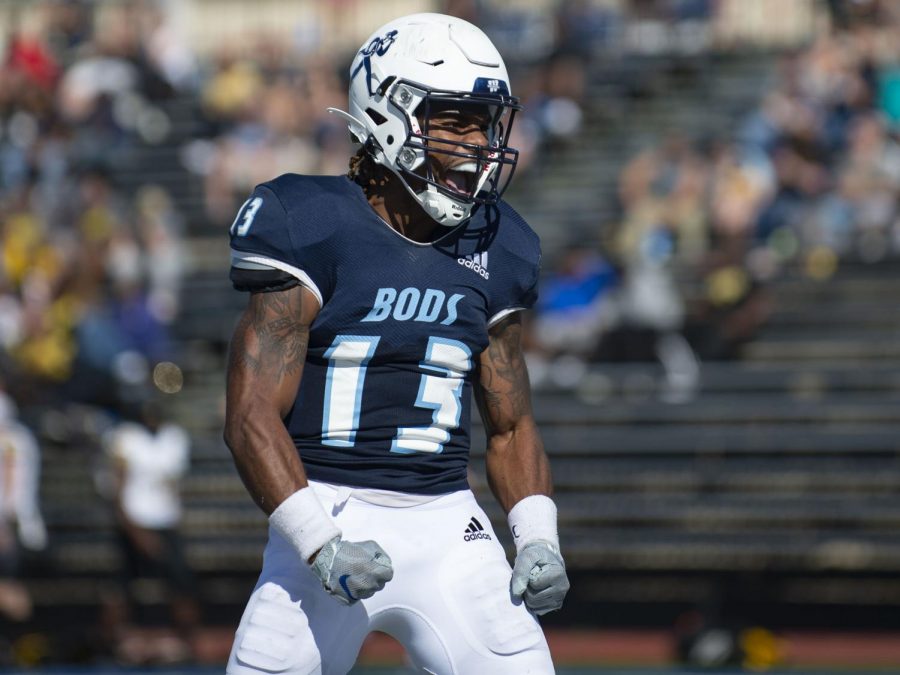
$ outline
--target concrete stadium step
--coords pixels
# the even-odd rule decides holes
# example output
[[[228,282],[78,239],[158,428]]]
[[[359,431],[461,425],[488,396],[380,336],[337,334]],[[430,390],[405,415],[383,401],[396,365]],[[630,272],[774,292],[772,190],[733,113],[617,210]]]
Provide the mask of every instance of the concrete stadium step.
[[[799,341],[818,342],[823,336],[830,342],[844,341],[849,342],[900,342],[900,320],[888,314],[865,323],[849,321],[843,324],[831,323],[811,324],[773,322],[768,324],[759,331],[758,340],[774,342],[795,342]]]
[[[813,340],[797,337],[778,339],[763,338],[741,347],[741,357],[748,361],[763,361],[767,362],[780,361],[820,363],[832,364],[839,361],[854,363],[874,362],[900,359],[900,340],[889,335],[877,339],[841,338],[832,339],[828,336]]]
[[[613,399],[601,405],[586,403],[567,397],[535,396],[533,404],[537,421],[542,428],[583,424],[599,426],[666,423],[683,425],[730,424],[741,426],[786,422],[791,423],[889,422],[897,420],[897,407],[900,402],[900,390],[893,398],[870,392],[820,395],[814,391],[812,395],[800,390],[796,396],[753,392],[701,394],[695,398],[682,404],[672,405],[656,401],[632,404]]]
[[[896,310],[896,295],[900,289],[900,282],[894,280],[840,279],[824,285],[811,285],[801,282],[777,281],[772,288],[776,308],[781,313],[796,312],[801,315],[831,308],[846,309],[852,314],[863,313],[868,309],[878,310],[880,306],[890,306],[892,299]]]
[[[768,527],[755,533],[705,532],[674,533],[664,529],[591,528],[568,531],[564,549],[567,561],[575,569],[688,570],[719,570],[724,572],[793,570],[798,572],[839,570],[845,573],[900,572],[900,546],[895,538],[855,533],[780,530]]]
[[[900,355],[900,314],[896,298],[900,289],[900,265],[895,261],[884,261],[876,264],[846,263],[841,265],[834,276],[821,281],[814,281],[804,276],[797,270],[790,270],[771,285],[770,294],[776,304],[772,320],[762,327],[757,338],[742,347],[741,356],[745,362],[801,364],[805,367],[833,367],[838,363],[870,373],[883,363],[886,372],[896,375],[896,362]]]
[[[265,530],[261,529],[255,536],[246,535],[239,538],[218,536],[208,541],[192,540],[186,541],[185,552],[190,566],[196,574],[227,571],[236,572],[258,572],[266,539]],[[110,536],[100,539],[59,544],[54,547],[52,554],[54,567],[67,571],[65,575],[108,575],[119,570],[122,563],[120,550]]]
[[[707,361],[700,364],[698,394],[762,393],[766,392],[802,398],[821,397],[833,392],[900,392],[900,360],[883,360],[876,363],[847,363],[839,362],[819,364],[777,361],[773,362]],[[659,364],[641,363],[600,363],[590,365],[574,391],[569,387],[562,387],[549,380],[542,382],[535,390],[535,401],[557,398],[586,401],[599,408],[615,402],[628,388],[631,381],[657,381],[665,375]],[[629,399],[629,405],[646,405]]]
[[[26,583],[34,605],[38,608],[44,608],[55,613],[76,607],[76,619],[84,620],[84,612],[94,612],[97,606],[116,583],[113,579],[91,575],[77,575],[73,573],[64,577],[55,576],[51,578],[29,577]],[[253,580],[245,574],[241,576],[216,574],[201,577],[196,580],[198,593],[207,607],[217,604],[244,604],[253,587]],[[158,580],[147,578],[140,580],[138,587],[141,607],[163,605],[167,611],[170,600],[166,587]],[[173,671],[169,670],[135,671],[130,667],[124,670],[122,665],[100,671],[95,668],[79,672],[104,673],[120,675],[124,672],[182,673],[216,672],[194,669]],[[58,674],[78,672],[71,669],[61,671],[53,669]],[[233,634],[233,627],[229,626],[229,639]],[[217,616],[206,619],[215,621]]]
[[[820,455],[881,453],[890,456],[900,451],[900,422],[889,423],[839,424],[835,423],[801,424],[761,424],[745,428],[726,424],[712,424],[701,427],[649,424],[634,425],[626,430],[588,425],[543,428],[544,443],[552,458],[556,455],[589,456],[618,455],[660,455],[675,454],[720,455],[757,453],[774,459],[795,454],[815,454]],[[477,456],[479,450],[473,447],[473,453]]]
[[[856,300],[839,303],[829,303],[829,311],[823,312],[820,305],[804,303],[800,306],[791,307],[788,303],[779,299],[777,308],[767,319],[765,331],[775,328],[788,329],[806,329],[810,334],[825,329],[830,330],[848,327],[863,329],[875,328],[900,330],[900,310],[896,301],[888,299],[877,301]]]
[[[900,533],[900,497],[893,495],[868,495],[865,500],[839,495],[802,494],[782,496],[765,493],[663,494],[598,494],[591,492],[559,492],[554,497],[563,515],[560,521],[568,524],[614,525],[625,527],[666,526],[689,528],[696,531],[709,530],[723,530],[736,531],[749,527],[777,526],[782,528],[852,530],[862,527],[868,532],[896,536]]]
[[[648,495],[690,495],[708,493],[779,495],[793,497],[809,494],[843,496],[854,499],[870,495],[888,496],[900,491],[900,476],[895,459],[857,458],[853,460],[821,462],[815,457],[803,462],[793,459],[777,463],[757,461],[672,459],[592,461],[588,464],[581,460],[562,457],[553,462],[553,476],[557,491],[591,491],[608,494],[630,493]]]

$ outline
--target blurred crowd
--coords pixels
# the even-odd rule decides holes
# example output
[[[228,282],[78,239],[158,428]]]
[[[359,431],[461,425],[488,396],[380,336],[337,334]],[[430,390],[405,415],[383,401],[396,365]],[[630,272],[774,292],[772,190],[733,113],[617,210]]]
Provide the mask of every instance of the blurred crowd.
[[[26,568],[41,569],[38,554],[48,543],[39,505],[40,443],[72,436],[70,426],[85,429],[99,418],[91,411],[107,410],[107,426],[112,432],[146,394],[154,366],[175,357],[169,326],[177,315],[184,264],[183,243],[184,218],[163,186],[131,178],[142,150],[164,140],[170,127],[161,106],[185,85],[184,72],[164,38],[165,18],[153,2],[104,6],[80,2],[16,3],[3,8],[0,67],[0,636],[0,661],[39,659],[44,647],[40,641],[19,640],[34,615],[30,596],[17,578]],[[125,449],[117,451],[117,463],[124,465]],[[55,425],[48,422],[52,410],[58,411]],[[65,414],[72,404],[88,405]]]
[[[108,404],[109,380],[133,383],[145,378],[151,364],[171,354],[166,327],[177,311],[182,263],[181,245],[182,218],[166,191],[152,184],[123,185],[137,148],[157,137],[161,114],[154,104],[172,95],[175,86],[154,43],[161,17],[148,5],[115,8],[95,15],[91,5],[71,1],[20,5],[6,38],[6,52],[0,66],[0,256],[2,267],[0,278],[0,372],[7,387],[25,401],[65,398]]]
[[[535,361],[542,376],[553,359],[589,361],[660,361],[677,400],[690,396],[702,360],[739,358],[742,346],[759,332],[771,310],[770,283],[786,273],[799,273],[813,280],[828,280],[844,262],[875,263],[900,255],[900,38],[900,19],[896,5],[876,2],[832,3],[833,30],[820,34],[809,46],[781,55],[776,73],[754,107],[740,115],[727,133],[689,135],[674,133],[631,158],[619,175],[617,193],[618,220],[595,239],[569,247],[548,271],[535,325]],[[572,384],[586,371],[582,368],[554,368],[559,384]]]

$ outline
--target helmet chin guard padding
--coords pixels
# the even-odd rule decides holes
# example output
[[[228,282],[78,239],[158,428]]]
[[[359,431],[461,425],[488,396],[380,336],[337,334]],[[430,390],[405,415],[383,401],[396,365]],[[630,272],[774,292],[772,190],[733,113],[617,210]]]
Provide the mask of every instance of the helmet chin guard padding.
[[[459,18],[426,12],[397,19],[376,30],[356,55],[350,70],[349,113],[329,109],[345,118],[353,138],[364,145],[374,160],[398,176],[410,194],[436,222],[452,228],[468,219],[477,205],[497,202],[511,179],[518,159],[518,151],[507,146],[515,112],[521,108],[517,99],[510,95],[508,72],[499,53],[481,29]],[[449,110],[476,112],[485,119],[486,145],[455,141],[429,135],[429,120],[435,112]],[[442,181],[434,172],[433,157],[440,154],[455,171],[473,174],[467,181]]]

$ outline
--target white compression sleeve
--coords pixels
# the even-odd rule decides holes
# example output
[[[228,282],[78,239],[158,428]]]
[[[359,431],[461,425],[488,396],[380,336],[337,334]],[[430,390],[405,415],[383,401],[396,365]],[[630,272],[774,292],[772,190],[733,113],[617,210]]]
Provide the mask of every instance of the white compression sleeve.
[[[531,495],[521,500],[515,504],[508,514],[508,524],[513,535],[517,553],[527,544],[536,540],[546,541],[559,550],[559,542],[557,524],[557,508],[552,499],[544,495]]]
[[[270,525],[291,544],[305,562],[309,562],[310,558],[329,541],[341,535],[341,531],[328,516],[311,487],[305,487],[292,494],[273,511],[269,518]]]

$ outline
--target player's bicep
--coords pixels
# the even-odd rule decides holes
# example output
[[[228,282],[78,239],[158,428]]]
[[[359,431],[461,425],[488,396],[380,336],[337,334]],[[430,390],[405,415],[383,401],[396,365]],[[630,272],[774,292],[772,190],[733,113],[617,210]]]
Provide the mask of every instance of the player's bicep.
[[[306,355],[310,326],[318,311],[318,303],[313,293],[301,285],[281,291],[252,293],[247,306],[236,326],[229,353],[228,376],[228,407],[233,410],[242,402],[264,402],[274,404],[282,416],[286,415],[296,395]]]
[[[479,360],[478,384],[475,388],[476,400],[489,435],[507,433],[524,420],[531,421],[532,415],[529,378],[521,345],[522,325],[521,312],[515,312],[504,318],[489,329],[489,345],[482,353]]]

